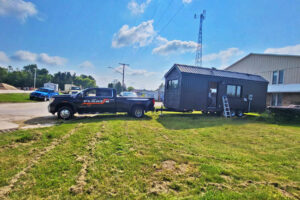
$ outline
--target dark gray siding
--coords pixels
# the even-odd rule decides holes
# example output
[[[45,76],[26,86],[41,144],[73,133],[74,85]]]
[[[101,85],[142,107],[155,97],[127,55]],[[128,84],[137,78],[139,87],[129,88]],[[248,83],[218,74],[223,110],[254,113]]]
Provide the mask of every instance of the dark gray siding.
[[[169,108],[176,109],[180,109],[179,103],[180,103],[181,82],[181,73],[176,69],[178,68],[174,68],[169,74],[167,78],[166,76],[165,83],[165,92],[164,105]],[[179,84],[177,89],[167,89],[167,82],[170,80],[175,80],[173,79],[178,79],[179,82],[177,83]]]
[[[247,111],[248,107],[248,102],[244,102],[244,98],[248,98],[249,93],[253,95],[253,101],[251,105],[251,112],[260,112],[264,111],[266,105],[265,103],[266,97],[267,83],[265,82],[252,81],[240,79],[228,78],[212,76],[201,75],[185,73],[182,73],[181,87],[180,110],[199,110],[208,111],[208,86],[209,82],[218,82],[217,106],[216,111],[221,111],[223,108],[222,96],[226,95],[227,89],[227,85],[233,84],[242,86],[242,95],[240,98],[236,97],[228,97],[231,109],[237,109]]]

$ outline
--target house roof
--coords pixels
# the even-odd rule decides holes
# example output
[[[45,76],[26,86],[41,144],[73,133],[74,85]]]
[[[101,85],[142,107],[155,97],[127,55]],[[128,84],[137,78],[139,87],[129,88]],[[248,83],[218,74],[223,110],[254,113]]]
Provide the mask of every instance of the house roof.
[[[267,80],[262,77],[258,75],[246,74],[247,73],[234,72],[222,70],[218,70],[213,68],[206,68],[193,66],[181,64],[174,64],[172,68],[165,74],[165,77],[167,77],[170,72],[175,68],[176,68],[182,73],[198,74],[205,75],[222,77],[231,78],[241,79],[257,81],[265,82],[269,82]]]
[[[276,54],[260,53],[251,53],[249,54],[235,62],[229,66],[224,69],[227,70],[229,69],[236,64],[251,56],[265,56],[280,57],[295,57],[300,58],[300,55],[296,55],[280,54]]]

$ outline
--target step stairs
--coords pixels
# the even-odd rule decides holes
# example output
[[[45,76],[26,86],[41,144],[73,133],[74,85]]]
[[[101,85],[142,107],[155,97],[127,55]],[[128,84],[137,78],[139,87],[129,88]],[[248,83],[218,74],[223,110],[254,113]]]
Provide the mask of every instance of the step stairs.
[[[223,103],[224,115],[226,118],[231,118],[231,115],[230,108],[227,96],[222,96]]]

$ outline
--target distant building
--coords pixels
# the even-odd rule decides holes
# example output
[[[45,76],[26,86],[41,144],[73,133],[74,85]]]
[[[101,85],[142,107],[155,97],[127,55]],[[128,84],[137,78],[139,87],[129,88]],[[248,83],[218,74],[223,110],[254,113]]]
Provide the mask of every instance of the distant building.
[[[239,60],[228,67],[224,70],[260,75],[269,81],[267,99],[266,106],[285,106],[293,104],[300,104],[300,56],[288,55],[264,54],[250,53],[250,54]]]

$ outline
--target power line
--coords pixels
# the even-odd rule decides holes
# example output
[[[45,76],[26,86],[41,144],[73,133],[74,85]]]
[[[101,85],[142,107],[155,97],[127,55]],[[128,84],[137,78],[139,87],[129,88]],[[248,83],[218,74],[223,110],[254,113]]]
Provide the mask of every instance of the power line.
[[[175,13],[165,25],[166,26],[162,26],[164,27],[158,32],[159,34],[163,32],[163,31],[173,20],[182,9],[184,6],[183,4],[180,8],[179,6],[179,10],[178,8],[177,11]]]

